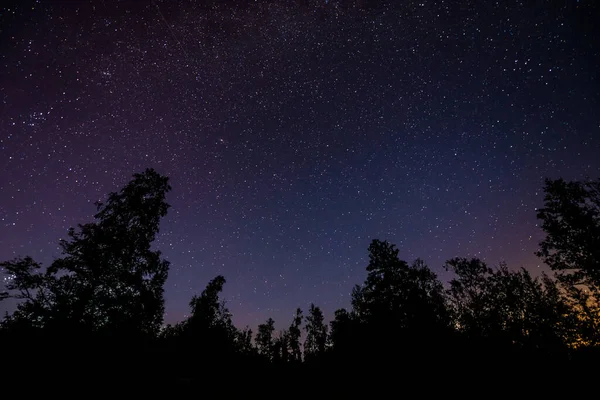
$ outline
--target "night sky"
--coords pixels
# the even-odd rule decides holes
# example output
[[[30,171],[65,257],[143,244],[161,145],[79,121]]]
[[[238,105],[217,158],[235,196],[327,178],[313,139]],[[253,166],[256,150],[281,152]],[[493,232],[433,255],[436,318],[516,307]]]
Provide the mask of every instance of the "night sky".
[[[513,268],[544,269],[534,254],[542,233],[536,225],[535,208],[542,205],[544,177],[575,179],[600,176],[600,67],[595,1],[363,1],[154,1],[21,1],[1,9],[0,26],[0,260],[29,255],[46,265],[59,254],[58,243],[70,226],[90,221],[95,209],[93,203],[128,182],[133,174],[151,166],[171,178],[170,208],[156,245],[172,263],[166,287],[166,323],[183,320],[190,300],[218,273],[228,278],[224,294],[237,326],[254,326],[272,316],[280,326],[290,324],[296,306],[306,310],[312,301],[330,316],[335,309],[349,305],[351,287],[365,278],[369,242],[376,237],[397,244],[403,259],[423,258],[442,279],[450,277],[442,268],[444,260],[456,256],[480,256],[492,264],[505,260]],[[0,313],[15,306],[4,301]]]

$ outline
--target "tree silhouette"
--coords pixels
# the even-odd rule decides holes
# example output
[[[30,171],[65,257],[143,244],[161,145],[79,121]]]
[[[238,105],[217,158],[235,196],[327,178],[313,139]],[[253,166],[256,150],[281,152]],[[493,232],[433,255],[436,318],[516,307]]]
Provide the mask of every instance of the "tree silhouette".
[[[231,320],[231,316],[223,301],[219,300],[219,295],[222,291],[227,279],[220,275],[211,280],[203,291],[200,296],[193,296],[190,302],[190,306],[192,313],[187,323],[191,325],[197,325],[207,329],[211,328],[222,329],[227,334],[232,325]]]
[[[307,334],[304,344],[304,354],[306,360],[315,359],[324,355],[325,353],[328,337],[328,328],[324,321],[324,317],[321,309],[313,304],[310,304],[309,312],[306,318],[307,323],[305,327]]]
[[[329,338],[333,350],[339,353],[345,353],[349,352],[352,345],[353,335],[355,331],[353,328],[356,323],[354,316],[344,308],[335,311],[334,318],[330,323],[331,333]]]
[[[573,286],[584,284],[594,291],[600,288],[600,180],[581,182],[567,182],[562,179],[552,180],[546,179],[544,189],[545,193],[544,206],[538,210],[537,216],[542,222],[542,228],[547,235],[540,245],[540,249],[537,253],[553,270],[558,272],[562,281],[568,285]]]
[[[149,169],[133,178],[120,192],[109,194],[106,203],[98,203],[94,222],[69,230],[69,239],[61,242],[63,254],[46,269],[27,256],[0,263],[6,275],[6,291],[0,291],[0,300],[14,298],[20,301],[14,314],[6,316],[0,326],[0,340],[14,356],[7,358],[16,377],[28,368],[29,359],[66,360],[67,366],[45,374],[46,379],[54,373],[94,385],[102,382],[139,384],[138,375],[155,382],[202,387],[202,394],[232,395],[238,389],[247,392],[249,385],[269,376],[280,384],[293,385],[329,369],[352,379],[380,379],[390,364],[402,365],[413,371],[437,368],[448,374],[477,380],[479,371],[493,371],[493,367],[510,364],[511,371],[549,371],[563,365],[578,372],[598,360],[600,345],[600,284],[598,235],[600,223],[600,182],[546,181],[545,207],[537,211],[547,235],[538,253],[558,274],[558,280],[543,274],[537,278],[524,269],[512,271],[504,264],[492,269],[480,259],[452,258],[444,266],[455,275],[446,289],[420,258],[410,264],[400,259],[397,247],[385,241],[373,240],[368,248],[369,260],[365,282],[352,288],[350,310],[338,309],[328,327],[321,309],[311,303],[306,317],[304,355],[301,344],[303,313],[298,307],[288,328],[276,334],[273,318],[258,326],[256,337],[249,327],[238,331],[221,296],[226,280],[220,275],[209,281],[204,290],[190,300],[191,315],[182,322],[159,329],[163,313],[163,288],[169,265],[151,246],[169,206],[165,200],[169,188],[168,179]],[[225,371],[249,384],[225,386],[210,384]],[[92,366],[112,363],[111,368],[92,374]],[[413,378],[409,373],[403,373],[403,386]]]
[[[394,245],[374,239],[369,247],[369,263],[367,267],[368,274],[364,285],[353,288],[352,297],[353,312],[358,320],[364,323],[387,324],[393,323],[395,328],[405,331],[414,331],[429,332],[433,329],[445,327],[448,322],[443,287],[435,275],[421,260],[416,260],[411,266],[398,258],[398,250]]]
[[[218,372],[220,368],[239,362],[242,356],[248,357],[253,355],[253,349],[251,343],[252,334],[250,330],[238,331],[233,324],[230,313],[220,295],[226,282],[225,278],[220,275],[210,280],[200,295],[194,295],[190,301],[191,314],[187,319],[173,326],[167,326],[161,334],[160,339],[165,358],[164,362],[172,366],[168,373],[180,377],[192,379],[199,374],[203,374],[206,378],[211,377]]]
[[[276,364],[283,364],[287,363],[290,359],[289,336],[289,332],[286,330],[281,330],[273,342],[273,362]]]
[[[544,206],[537,211],[537,216],[542,222],[541,226],[547,235],[540,244],[540,249],[536,254],[557,273],[558,278],[564,286],[572,302],[572,311],[576,316],[577,324],[575,346],[580,347],[593,347],[600,344],[600,194],[600,179],[585,181],[574,181],[568,182],[562,179],[546,179],[544,189],[545,193]]]
[[[277,364],[284,364],[289,362],[296,364],[302,362],[302,355],[300,342],[301,332],[301,325],[303,317],[301,308],[297,308],[292,323],[288,329],[280,331],[277,337],[273,339],[272,346],[272,360]],[[259,325],[259,335],[263,326],[265,333],[265,337],[260,339],[263,340],[267,343],[266,338],[268,338],[268,331],[270,328],[269,321],[273,321],[270,318],[267,322],[267,326]],[[260,348],[266,348],[262,344]]]
[[[575,325],[572,342],[575,348],[593,348],[600,349],[600,307],[597,288],[591,291],[586,288],[578,288],[570,285],[566,290],[569,296],[572,317],[575,319]]]
[[[259,354],[269,360],[274,360],[274,342],[273,333],[275,329],[274,326],[274,320],[270,317],[265,324],[258,325],[258,329],[256,337],[256,343]]]
[[[331,323],[331,353],[339,368],[347,368],[348,363],[353,362],[372,365],[381,368],[396,357],[403,357],[406,361],[415,362],[426,359],[441,348],[450,330],[443,287],[435,275],[421,260],[416,260],[411,266],[398,258],[398,249],[387,241],[373,240],[369,247],[369,261],[366,280],[361,286],[355,286],[352,292],[352,310],[349,312],[343,309],[336,311],[335,318]]]
[[[35,262],[30,256],[22,258],[17,258],[13,260],[0,263],[0,266],[9,278],[5,288],[9,291],[3,293],[2,299],[13,298],[24,301],[19,304],[17,311],[11,316],[4,319],[4,325],[20,323],[35,328],[42,328],[51,316],[54,306],[52,289],[56,283],[56,278],[50,274],[45,274],[40,271],[42,267],[39,263]]]
[[[446,269],[455,273],[457,277],[450,281],[448,292],[449,302],[457,329],[470,340],[488,339],[489,343],[499,346],[509,345],[532,349],[542,349],[548,351],[564,351],[573,341],[574,320],[567,299],[555,281],[544,275],[540,278],[533,278],[529,272],[524,269],[512,272],[503,264],[495,270],[489,267],[479,259],[455,258],[446,262]]]
[[[239,337],[231,319],[231,314],[227,308],[224,301],[220,300],[219,295],[222,291],[226,281],[224,277],[220,275],[210,281],[199,297],[194,295],[190,302],[191,316],[185,321],[184,330],[190,330],[189,334],[193,340],[199,340],[201,336],[205,336],[204,340],[213,350],[218,349],[223,352],[233,352]]]
[[[257,350],[253,344],[252,340],[253,338],[253,331],[248,326],[238,332],[238,337],[236,341],[238,344],[238,348],[241,354],[248,356],[254,356],[257,352]]]
[[[160,219],[165,216],[169,207],[165,200],[166,193],[171,189],[167,177],[162,176],[151,168],[137,175],[118,193],[110,193],[106,203],[97,203],[96,221],[79,226],[78,232],[72,228],[68,232],[69,240],[61,241],[63,257],[56,259],[44,273],[38,271],[40,267],[31,258],[19,259],[3,263],[3,268],[16,278],[10,287],[19,291],[16,296],[24,300],[12,316],[11,321],[28,321],[32,326],[64,330],[66,326],[76,327],[80,330],[110,334],[142,334],[153,336],[158,332],[164,313],[163,287],[168,271],[169,263],[161,258],[161,252],[151,250],[151,245],[158,231]]]
[[[289,360],[298,363],[302,361],[302,356],[300,340],[301,334],[301,326],[303,317],[301,308],[297,308],[293,321],[287,332],[287,343],[289,348],[290,354]]]

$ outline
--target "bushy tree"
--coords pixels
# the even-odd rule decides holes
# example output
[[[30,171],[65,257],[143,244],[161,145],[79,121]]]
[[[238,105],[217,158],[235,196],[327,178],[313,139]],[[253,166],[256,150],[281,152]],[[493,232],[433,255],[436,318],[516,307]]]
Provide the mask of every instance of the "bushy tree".
[[[443,286],[436,276],[421,260],[417,260],[410,266],[398,257],[398,250],[395,246],[384,241],[374,240],[369,247],[369,263],[367,267],[368,274],[364,284],[353,289],[352,296],[353,312],[361,322],[382,325],[393,325],[394,329],[406,332],[411,331],[431,332],[432,330],[444,328],[448,323],[445,305]]]
[[[4,321],[4,326],[12,325],[14,328],[16,323],[26,326],[36,328],[43,328],[48,322],[56,307],[54,299],[55,297],[52,291],[56,284],[56,277],[51,274],[43,273],[41,264],[34,261],[30,256],[0,263],[0,267],[4,272],[7,281],[6,286],[7,291],[3,293],[2,299],[13,298],[22,301],[18,306],[17,310],[11,316],[7,316]]]
[[[220,275],[210,280],[200,295],[193,296],[190,302],[191,313],[188,318],[174,326],[168,326],[162,333],[159,342],[164,350],[165,362],[171,366],[168,372],[190,379],[201,374],[207,378],[218,374],[220,368],[230,365],[237,366],[242,358],[253,355],[253,349],[251,343],[252,334],[250,330],[240,331],[233,324],[230,313],[224,301],[220,299],[220,295],[226,282],[225,278]]]
[[[232,351],[235,344],[238,338],[238,333],[232,322],[231,314],[226,306],[225,301],[220,300],[219,296],[222,291],[226,281],[224,277],[220,275],[211,280],[199,296],[193,296],[190,302],[191,314],[189,318],[185,321],[185,329],[190,331],[190,335],[199,340],[203,336],[207,346],[218,347],[223,351],[225,350]]]
[[[600,349],[600,303],[597,289],[591,290],[585,287],[567,286],[565,289],[571,309],[571,315],[574,321],[575,327],[571,341],[572,347],[579,349]]]
[[[494,270],[478,259],[454,258],[446,262],[446,269],[455,273],[456,277],[450,281],[448,292],[449,302],[457,329],[468,338],[472,340],[486,339],[496,343],[510,344],[523,348],[530,348],[550,350],[565,350],[573,340],[575,322],[567,299],[555,281],[545,275],[540,278],[533,278],[527,270],[510,271],[504,263]]]
[[[600,180],[580,182],[567,182],[562,179],[552,180],[546,179],[544,189],[545,193],[544,206],[537,211],[537,216],[542,222],[541,228],[546,232],[546,237],[540,244],[540,248],[537,253],[552,269],[558,273],[561,281],[571,286],[586,285],[591,290],[600,290]]]
[[[31,326],[62,331],[68,326],[79,331],[106,333],[112,336],[122,334],[156,334],[162,321],[164,308],[163,286],[167,277],[169,262],[161,258],[161,253],[150,248],[158,231],[160,219],[165,216],[169,207],[165,200],[167,192],[171,189],[167,177],[162,176],[151,168],[135,176],[120,192],[110,193],[105,203],[98,202],[94,221],[68,230],[69,239],[61,241],[63,256],[55,260],[44,273],[31,258],[18,259],[1,264],[15,278],[9,288],[17,291],[16,297],[23,299],[10,321],[28,322]]]

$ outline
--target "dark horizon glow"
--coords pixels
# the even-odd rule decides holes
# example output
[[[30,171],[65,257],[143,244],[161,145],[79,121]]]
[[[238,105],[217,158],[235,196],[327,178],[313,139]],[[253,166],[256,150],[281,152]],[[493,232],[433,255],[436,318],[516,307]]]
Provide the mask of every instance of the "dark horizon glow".
[[[542,205],[544,177],[578,179],[600,177],[599,51],[593,40],[593,16],[599,11],[593,1],[571,1],[542,8],[528,3],[450,2],[363,2],[357,1],[213,2],[155,0],[100,2],[19,2],[1,9],[0,94],[0,260],[29,255],[46,266],[59,254],[58,243],[69,227],[92,220],[95,202],[124,185],[134,173],[150,166],[171,178],[170,208],[156,245],[172,263],[166,289],[166,323],[181,321],[188,312],[188,301],[219,273],[226,277],[225,296],[237,326],[254,326],[273,316],[278,326],[288,326],[296,307],[306,310],[312,301],[330,316],[336,308],[348,306],[352,286],[364,280],[368,244],[375,237],[398,245],[402,259],[422,258],[443,280],[449,277],[441,268],[446,258],[477,255],[492,264],[505,260],[510,267],[542,268],[534,253],[543,234],[536,225],[535,208]],[[2,302],[0,311],[11,310],[12,303]]]

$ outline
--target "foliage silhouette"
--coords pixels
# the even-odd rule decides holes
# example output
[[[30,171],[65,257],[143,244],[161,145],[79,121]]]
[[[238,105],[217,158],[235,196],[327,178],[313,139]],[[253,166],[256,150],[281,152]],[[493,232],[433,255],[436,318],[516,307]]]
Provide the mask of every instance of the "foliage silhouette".
[[[568,182],[562,179],[545,179],[545,188],[544,207],[537,210],[537,216],[542,222],[541,227],[547,235],[540,244],[540,249],[536,254],[554,271],[568,294],[572,309],[572,314],[576,315],[577,326],[575,342],[577,346],[595,348],[600,342],[600,180],[574,181]]]
[[[446,310],[443,286],[436,276],[421,260],[417,260],[410,266],[398,257],[398,250],[395,246],[384,241],[373,240],[369,248],[369,263],[367,267],[367,278],[362,286],[356,286],[352,292],[352,316],[361,326],[358,330],[365,338],[361,339],[371,343],[370,347],[391,355],[400,351],[404,353],[423,350],[422,345],[430,348],[435,336],[446,331],[449,325],[449,318]]]
[[[450,281],[448,295],[450,307],[457,330],[474,342],[486,340],[499,347],[510,345],[522,348],[539,349],[550,351],[564,351],[573,341],[574,319],[569,313],[570,309],[567,299],[554,280],[543,274],[541,278],[533,278],[529,272],[524,269],[510,271],[504,263],[494,270],[478,259],[455,258],[446,262],[446,268],[455,273],[456,277]]]
[[[16,311],[4,318],[0,335],[3,341],[13,343],[12,347],[7,349],[7,358],[13,360],[15,372],[24,367],[24,360],[69,360],[63,367],[45,371],[45,377],[49,379],[56,374],[68,375],[83,382],[106,379],[119,380],[125,369],[137,365],[136,370],[149,376],[155,373],[144,360],[145,349],[154,341],[161,325],[164,311],[163,287],[167,276],[169,263],[161,258],[161,253],[150,248],[158,231],[160,219],[166,215],[169,206],[165,200],[170,188],[167,177],[162,176],[151,168],[137,175],[118,192],[110,193],[105,203],[96,203],[97,211],[94,221],[69,230],[68,239],[61,241],[62,256],[54,260],[45,271],[29,257],[15,259],[0,264],[12,279],[7,286],[8,296],[19,299]],[[133,362],[113,364],[112,369],[103,369],[91,374],[79,366],[108,362],[116,357]]]
[[[537,254],[554,270],[559,272],[559,276],[563,282],[573,286],[584,284],[594,288],[600,288],[600,180],[580,182],[567,182],[562,179],[552,180],[546,179],[544,189],[545,193],[544,206],[537,211],[537,216],[542,222],[542,229],[546,232],[546,237],[540,244],[540,249]]]
[[[273,339],[272,346],[272,358],[275,363],[280,364],[290,363],[297,364],[302,362],[302,353],[300,340],[301,334],[301,326],[303,318],[301,309],[297,307],[297,309],[290,327],[286,330],[280,331],[277,337]],[[270,321],[267,321],[267,326],[259,326],[259,334],[261,334],[261,327],[264,327],[265,337],[265,343],[268,336],[268,332],[271,328]],[[259,340],[262,340],[262,334]]]
[[[288,345],[290,353],[289,360],[292,362],[298,363],[302,361],[302,356],[300,340],[301,334],[301,326],[303,318],[302,311],[300,308],[297,308],[296,313],[294,317],[291,325],[288,329]]]
[[[119,193],[111,193],[105,203],[98,203],[94,222],[69,230],[69,239],[61,243],[63,254],[46,269],[27,256],[0,263],[9,279],[0,299],[14,298],[20,301],[15,312],[5,317],[0,326],[0,342],[9,343],[7,359],[15,360],[7,379],[23,378],[29,359],[66,360],[66,367],[50,371],[44,377],[66,376],[97,387],[99,382],[153,386],[157,382],[198,389],[204,395],[249,395],[251,387],[257,387],[256,394],[264,395],[266,376],[278,384],[296,388],[300,381],[311,382],[310,390],[324,384],[330,370],[351,381],[378,382],[405,388],[422,377],[422,371],[441,370],[446,378],[477,380],[509,366],[512,373],[551,372],[563,367],[581,374],[589,364],[597,365],[600,340],[600,324],[598,251],[600,182],[546,181],[545,207],[537,211],[547,235],[538,253],[558,275],[558,280],[544,274],[535,278],[526,269],[512,270],[503,264],[493,269],[480,259],[454,258],[443,264],[454,276],[445,288],[432,270],[419,258],[410,264],[399,258],[399,250],[387,241],[373,240],[369,246],[365,282],[352,288],[350,309],[338,309],[327,326],[322,309],[311,303],[305,317],[298,307],[289,326],[277,333],[273,318],[258,326],[255,338],[251,328],[237,329],[221,295],[226,281],[221,274],[208,282],[204,290],[190,299],[190,317],[172,326],[161,327],[163,312],[163,289],[169,265],[151,245],[158,231],[160,219],[167,214],[168,179],[150,168],[134,177]],[[244,385],[215,385],[225,372]],[[330,378],[338,396],[345,390],[353,394],[351,385],[340,385]],[[392,373],[398,381],[382,379]],[[307,335],[301,344],[303,329]]]
[[[334,318],[330,323],[330,336],[331,350],[336,353],[341,354],[346,354],[352,351],[352,337],[354,329],[357,324],[356,320],[352,314],[345,309],[337,309],[334,314]]]
[[[190,302],[191,314],[189,318],[173,327],[167,327],[163,333],[165,337],[175,337],[187,346],[200,350],[198,346],[204,344],[210,347],[202,350],[204,352],[211,351],[218,347],[219,352],[234,352],[238,338],[238,333],[231,320],[231,315],[224,302],[219,299],[219,295],[222,291],[226,281],[223,276],[217,276],[209,282],[203,291],[200,296],[193,296]]]
[[[258,325],[258,329],[256,339],[256,343],[259,354],[267,359],[271,361],[275,359],[275,353],[273,333],[275,329],[274,324],[274,320],[270,317],[266,322],[266,323]]]
[[[44,273],[40,272],[40,266],[29,257],[2,263],[2,267],[15,278],[8,288],[17,291],[16,297],[24,300],[12,316],[10,323],[26,321],[31,327],[62,330],[68,326],[72,329],[109,335],[122,334],[140,334],[152,336],[158,332],[164,314],[163,286],[167,276],[169,263],[161,258],[161,252],[151,250],[151,245],[158,231],[160,218],[165,216],[169,207],[165,200],[166,193],[171,189],[166,178],[151,169],[139,174],[118,193],[110,193],[106,203],[97,203],[96,222],[79,225],[79,231],[71,228],[68,234],[70,239],[61,241],[63,257],[55,260]]]
[[[305,327],[307,333],[305,342],[304,343],[304,355],[306,361],[314,361],[323,357],[327,348],[328,336],[328,328],[324,321],[324,316],[320,308],[311,303],[309,309],[309,313],[306,318],[307,323]]]
[[[289,332],[286,330],[281,330],[276,337],[273,342],[273,362],[276,364],[284,364],[288,362],[290,358],[289,347]]]

